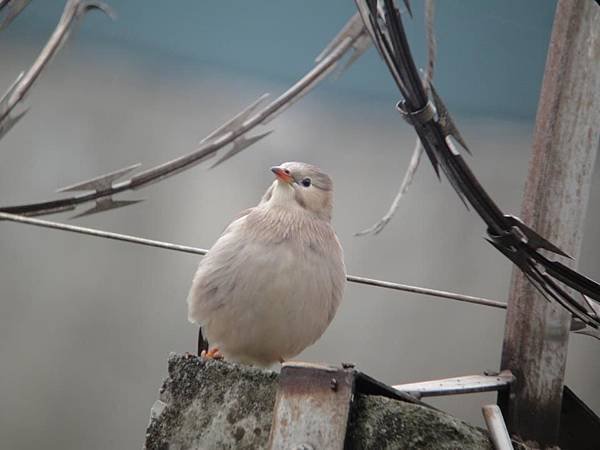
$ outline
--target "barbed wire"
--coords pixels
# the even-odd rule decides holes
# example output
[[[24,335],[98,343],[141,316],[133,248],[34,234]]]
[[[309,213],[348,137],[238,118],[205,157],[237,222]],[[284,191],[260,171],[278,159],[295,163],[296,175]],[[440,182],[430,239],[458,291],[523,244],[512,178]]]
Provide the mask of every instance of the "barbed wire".
[[[398,210],[402,198],[412,183],[420,163],[424,148],[419,137],[417,137],[410,161],[397,192],[388,210],[380,220],[370,227],[356,233],[355,236],[364,236],[370,234],[378,234],[384,229],[394,216]],[[427,67],[424,74],[423,83],[425,89],[429,89],[429,86],[433,79],[436,60],[437,48],[434,27],[434,15],[435,9],[434,0],[425,0],[425,32],[426,36],[428,53],[427,60]]]
[[[90,202],[96,202],[94,206],[75,217],[92,214],[137,203],[138,201],[125,201],[113,199],[113,195],[130,190],[137,190],[180,173],[214,157],[226,146],[231,145],[230,149],[222,155],[212,167],[222,163],[270,134],[272,129],[249,137],[250,131],[267,124],[314,88],[317,84],[334,71],[340,62],[347,56],[347,61],[342,70],[344,70],[369,48],[372,43],[357,12],[344,26],[316,59],[316,65],[285,92],[269,103],[264,104],[270,94],[264,94],[242,111],[201,140],[196,150],[140,172],[125,180],[117,181],[141,166],[135,164],[59,189],[59,192],[84,192],[70,197],[41,202],[0,207],[0,211],[15,214],[34,216],[50,214],[75,209],[78,205]]]
[[[25,98],[44,69],[64,45],[78,20],[91,10],[99,10],[113,18],[113,11],[103,2],[88,0],[69,0],[65,5],[64,10],[54,31],[36,59],[29,69],[19,75],[0,100],[0,139],[23,117],[27,109],[17,114],[13,114],[14,110]],[[8,10],[4,19],[0,24],[0,29],[6,26],[21,10],[27,6],[28,1],[10,1],[0,4],[0,11]]]
[[[402,19],[392,0],[354,0],[374,44],[387,67],[403,99],[397,105],[397,109],[403,119],[413,126],[438,177],[441,169],[459,197],[466,206],[470,205],[487,225],[487,241],[516,265],[543,296],[560,304],[582,323],[596,330],[600,330],[600,284],[558,261],[546,257],[541,250],[563,257],[569,257],[566,253],[533,230],[516,217],[504,213],[484,189],[453,143],[451,137],[469,153],[467,147],[447,108],[431,82],[428,90],[424,88],[410,50]],[[583,302],[573,296],[573,290],[582,297]]]

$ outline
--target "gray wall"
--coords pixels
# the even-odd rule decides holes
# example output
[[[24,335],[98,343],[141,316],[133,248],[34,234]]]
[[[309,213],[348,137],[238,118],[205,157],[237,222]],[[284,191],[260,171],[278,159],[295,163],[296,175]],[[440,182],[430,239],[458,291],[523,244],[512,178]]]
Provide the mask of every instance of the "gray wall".
[[[167,11],[162,2],[114,1],[120,19],[113,23],[97,15],[86,20],[71,43],[42,77],[28,100],[31,110],[0,144],[0,204],[47,199],[55,189],[138,161],[148,167],[192,150],[197,140],[266,91],[278,94],[310,67],[312,58],[353,12],[352,2],[220,2],[178,1]],[[185,299],[198,257],[3,222],[0,226],[0,396],[0,434],[3,448],[133,448],[141,445],[149,411],[166,370],[168,352],[194,351],[196,328],[187,323]],[[336,186],[335,225],[345,249],[349,273],[505,300],[512,266],[482,239],[484,228],[478,217],[464,208],[445,180],[438,182],[425,162],[393,223],[378,237],[356,238],[353,233],[380,218],[393,196],[414,146],[414,133],[392,110],[398,95],[372,50],[338,81],[328,81],[272,123],[275,133],[214,171],[201,166],[124,198],[147,198],[142,204],[77,220],[72,223],[208,248],[238,211],[256,203],[271,180],[270,165],[287,160],[302,160],[320,165],[333,176]],[[468,162],[503,209],[518,214],[527,165],[536,103],[554,6],[542,0],[534,2],[443,2],[438,11],[438,84],[475,155]],[[349,284],[341,310],[322,339],[298,358],[313,361],[354,361],[362,370],[390,384],[478,372],[498,368],[504,319],[503,311]],[[35,2],[0,38],[0,86],[6,86],[31,62],[60,12],[62,2]],[[596,412],[600,412],[598,343],[579,335],[571,338],[567,382]],[[583,272],[599,280],[600,177],[595,176],[580,267]],[[433,401],[438,406],[479,424],[481,403],[493,401],[491,394]],[[423,47],[420,1],[409,37],[421,62]],[[52,216],[66,222],[72,214]]]

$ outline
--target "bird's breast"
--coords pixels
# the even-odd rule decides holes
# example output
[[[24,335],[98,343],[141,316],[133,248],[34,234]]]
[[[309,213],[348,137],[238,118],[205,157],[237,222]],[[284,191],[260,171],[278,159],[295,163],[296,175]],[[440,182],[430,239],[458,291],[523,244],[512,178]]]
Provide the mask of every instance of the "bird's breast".
[[[299,216],[296,210],[279,212],[255,210],[229,228],[211,250],[199,270],[192,289],[191,304],[209,339],[221,346],[225,353],[239,360],[271,361],[294,356],[320,337],[332,319],[342,296],[345,277],[341,249],[333,231],[328,223]]]

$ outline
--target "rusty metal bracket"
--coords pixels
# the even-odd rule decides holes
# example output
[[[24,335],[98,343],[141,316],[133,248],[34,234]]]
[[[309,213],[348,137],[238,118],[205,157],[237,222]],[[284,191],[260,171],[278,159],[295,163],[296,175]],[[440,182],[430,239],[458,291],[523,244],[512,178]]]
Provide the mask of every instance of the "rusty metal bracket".
[[[400,392],[356,370],[353,365],[345,364],[341,368],[330,366],[305,363],[284,363],[281,370],[268,449],[294,449],[298,450],[327,449],[344,449],[352,407],[356,394],[379,395],[424,405],[411,395]]]
[[[277,394],[269,444],[269,449],[343,449],[355,390],[355,375],[353,370],[324,366],[309,365],[310,364],[284,364],[281,371],[279,389]]]

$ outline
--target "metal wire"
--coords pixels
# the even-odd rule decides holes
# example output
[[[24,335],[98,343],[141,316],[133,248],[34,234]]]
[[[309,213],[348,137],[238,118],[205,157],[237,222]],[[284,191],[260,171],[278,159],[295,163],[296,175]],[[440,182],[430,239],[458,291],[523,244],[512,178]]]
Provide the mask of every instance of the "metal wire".
[[[87,235],[159,248],[186,253],[205,255],[209,250],[189,246],[160,241],[85,227],[83,227],[6,213],[0,212],[0,220],[4,220],[36,226],[72,232]],[[507,305],[499,301],[432,289],[352,275],[347,275],[348,282],[424,295],[493,307],[502,309],[506,309]]]

